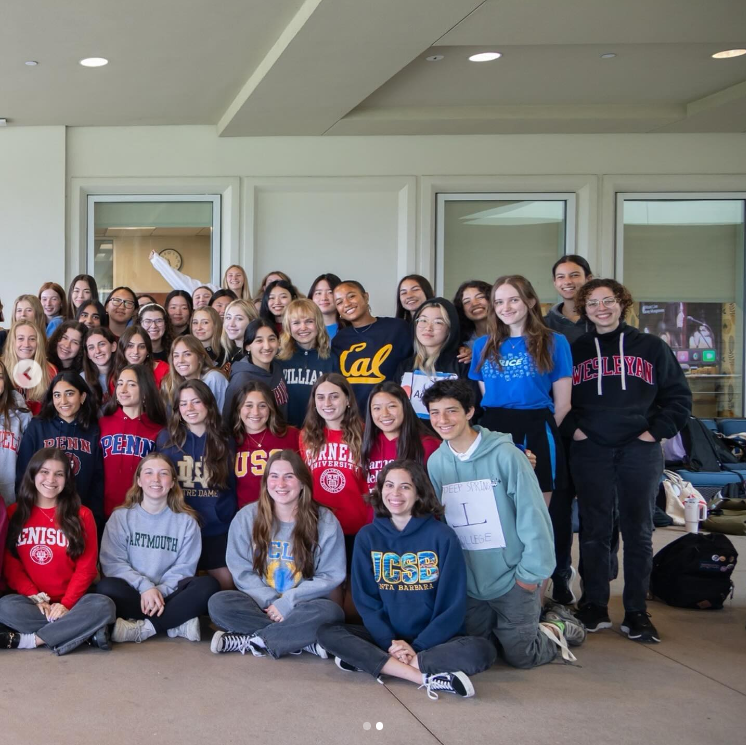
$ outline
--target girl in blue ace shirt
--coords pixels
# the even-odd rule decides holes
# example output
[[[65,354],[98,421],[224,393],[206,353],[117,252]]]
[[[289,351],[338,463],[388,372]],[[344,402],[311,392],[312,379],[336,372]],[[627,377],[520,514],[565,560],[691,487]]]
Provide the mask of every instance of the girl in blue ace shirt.
[[[439,692],[453,693],[463,697],[473,697],[474,689],[469,677],[490,667],[496,659],[496,648],[489,639],[465,636],[463,629],[466,611],[466,566],[461,546],[453,529],[436,518],[443,513],[424,468],[412,460],[395,460],[382,470],[369,500],[376,514],[373,523],[362,528],[356,538],[352,560],[352,593],[364,626],[328,623],[319,629],[318,640],[323,652],[333,654],[338,668],[350,672],[366,672],[376,677],[384,674],[413,682],[425,688],[430,698],[437,699]]]
[[[534,452],[537,459],[535,471],[547,505],[553,491],[562,480],[562,467],[565,461],[561,454],[561,440],[557,429],[571,407],[572,361],[569,344],[564,336],[551,331],[543,322],[539,299],[530,282],[519,274],[499,277],[491,290],[491,309],[488,320],[488,334],[475,341],[469,377],[478,381],[483,394],[482,404],[484,411],[480,424],[490,430],[511,434],[515,443]]]

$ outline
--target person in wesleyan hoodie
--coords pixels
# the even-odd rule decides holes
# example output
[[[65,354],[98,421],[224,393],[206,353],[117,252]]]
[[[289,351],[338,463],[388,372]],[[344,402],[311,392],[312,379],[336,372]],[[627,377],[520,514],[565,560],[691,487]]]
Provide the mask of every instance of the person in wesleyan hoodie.
[[[376,514],[373,523],[362,528],[355,542],[352,564],[352,590],[355,603],[364,625],[329,624],[321,627],[318,638],[323,649],[334,654],[337,666],[346,671],[364,671],[377,678],[384,674],[411,681],[426,688],[429,698],[437,699],[439,690],[470,698],[475,693],[469,677],[490,667],[496,659],[496,650],[491,640],[463,635],[466,606],[466,567],[458,538],[452,529],[436,518],[443,513],[424,468],[414,461],[396,460],[386,466],[379,475],[376,487],[368,497]]]
[[[572,409],[563,423],[563,430],[572,438],[570,466],[577,493],[581,523],[580,544],[583,560],[585,601],[576,614],[590,632],[612,627],[608,613],[609,585],[608,569],[614,512],[617,508],[624,547],[624,618],[621,629],[632,640],[657,643],[661,637],[649,617],[646,600],[652,563],[653,508],[664,463],[660,439],[673,437],[682,428],[691,412],[692,398],[684,373],[667,343],[626,324],[624,319],[634,300],[626,288],[612,279],[593,279],[577,292],[575,307],[595,328],[572,343]]]

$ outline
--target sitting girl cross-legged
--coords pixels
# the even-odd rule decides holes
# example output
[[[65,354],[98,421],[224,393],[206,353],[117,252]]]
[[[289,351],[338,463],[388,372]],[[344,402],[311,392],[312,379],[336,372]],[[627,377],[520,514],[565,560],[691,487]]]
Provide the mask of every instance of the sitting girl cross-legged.
[[[107,523],[102,540],[100,560],[105,578],[98,583],[96,591],[111,598],[116,605],[116,622],[112,635],[114,642],[142,641],[158,633],[167,632],[169,637],[182,637],[192,641],[200,641],[199,615],[206,614],[208,598],[220,589],[218,581],[210,576],[195,576],[202,548],[201,535],[195,512],[186,504],[172,462],[160,454],[152,453],[141,460],[124,504],[116,509]]]
[[[96,576],[97,539],[94,518],[90,510],[80,503],[67,454],[57,448],[42,448],[32,457],[21,483],[16,502],[7,509],[10,518],[3,568],[8,585],[18,593],[0,598],[0,622],[11,629],[0,631],[0,649],[28,649],[46,645],[57,655],[66,654],[87,641],[103,649],[110,649],[107,626],[115,620],[115,604],[105,596],[86,593]]]
[[[343,610],[328,597],[345,579],[345,548],[340,524],[331,512],[314,501],[311,475],[298,454],[289,449],[272,454],[265,469],[259,501],[248,505],[239,512],[230,527],[227,561],[238,591],[219,592],[209,600],[209,613],[213,622],[227,631],[217,631],[212,640],[211,648],[214,653],[239,651],[276,658],[305,650],[317,655],[316,639],[318,628],[324,623],[337,623],[343,621]]]
[[[453,529],[435,518],[442,512],[424,468],[414,461],[398,460],[387,465],[378,476],[377,486],[368,498],[375,511],[374,521],[360,530],[355,543],[352,564],[352,595],[364,625],[328,624],[319,629],[318,646],[335,657],[336,664],[341,670],[367,672],[377,678],[383,673],[419,684],[431,699],[438,699],[438,692],[449,692],[464,697],[474,696],[474,689],[469,677],[490,667],[496,659],[496,649],[489,640],[463,635],[466,607],[466,568],[460,543]]]

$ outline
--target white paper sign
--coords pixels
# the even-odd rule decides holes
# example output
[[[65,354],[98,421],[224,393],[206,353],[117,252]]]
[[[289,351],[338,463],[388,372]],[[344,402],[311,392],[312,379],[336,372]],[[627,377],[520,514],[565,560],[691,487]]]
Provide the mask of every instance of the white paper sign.
[[[445,508],[445,515],[447,523],[456,533],[463,549],[469,551],[504,548],[506,545],[491,481],[490,479],[477,480],[444,485],[442,489],[442,502]]]
[[[422,402],[422,397],[425,391],[435,383],[441,380],[449,380],[458,378],[457,374],[443,373],[437,373],[433,375],[428,375],[418,370],[404,373],[402,378],[401,385],[407,394],[418,417],[425,419],[429,419],[429,414],[426,408]]]

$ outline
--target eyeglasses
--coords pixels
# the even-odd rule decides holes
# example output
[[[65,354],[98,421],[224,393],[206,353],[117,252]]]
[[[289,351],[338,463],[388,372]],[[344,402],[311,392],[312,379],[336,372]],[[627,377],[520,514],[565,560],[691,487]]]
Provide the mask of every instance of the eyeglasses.
[[[605,308],[611,308],[615,306],[618,302],[617,297],[607,297],[600,300],[588,300],[585,305],[587,309],[597,309],[601,303]]]
[[[154,326],[165,326],[165,320],[161,318],[162,319],[146,319],[141,322],[142,327],[147,329]]]
[[[423,328],[429,325],[438,330],[442,329],[446,327],[446,323],[443,319],[438,319],[430,320],[421,316],[420,318],[416,319],[416,325]]]
[[[126,309],[131,309],[135,307],[135,301],[130,300],[126,300],[118,297],[114,297],[110,299],[110,303],[115,307],[118,307],[123,304]]]

